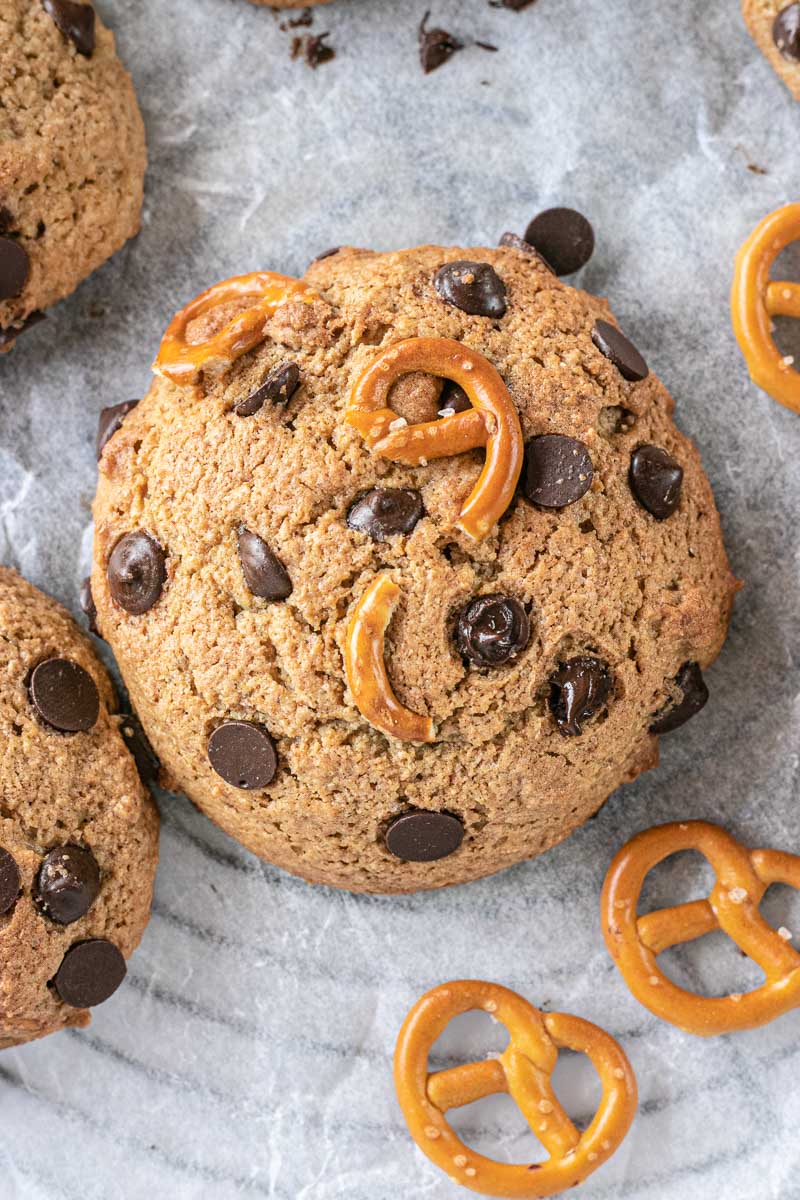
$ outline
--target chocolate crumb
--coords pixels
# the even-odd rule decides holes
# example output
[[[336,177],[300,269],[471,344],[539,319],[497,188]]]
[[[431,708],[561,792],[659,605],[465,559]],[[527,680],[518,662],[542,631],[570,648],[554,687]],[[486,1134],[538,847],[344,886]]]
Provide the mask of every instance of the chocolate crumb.
[[[754,174],[763,176],[768,174],[767,169],[762,167],[757,164],[748,161],[747,167],[748,171]]]
[[[438,28],[427,29],[427,22],[431,11],[427,11],[421,21],[418,33],[419,40],[420,60],[423,72],[427,75],[442,65],[451,58],[453,54],[464,48],[464,44],[444,29]]]
[[[291,58],[294,60],[302,57],[308,66],[315,69],[320,65],[333,59],[336,53],[334,48],[325,44],[325,40],[331,35],[327,31],[316,35],[295,36],[292,41]]]
[[[536,0],[489,0],[490,7],[499,8],[515,11],[520,11],[534,3]]]
[[[313,15],[311,9],[305,8],[298,16],[285,20],[280,23],[279,27],[282,32],[287,32],[292,29],[303,27],[310,27],[313,23]]]

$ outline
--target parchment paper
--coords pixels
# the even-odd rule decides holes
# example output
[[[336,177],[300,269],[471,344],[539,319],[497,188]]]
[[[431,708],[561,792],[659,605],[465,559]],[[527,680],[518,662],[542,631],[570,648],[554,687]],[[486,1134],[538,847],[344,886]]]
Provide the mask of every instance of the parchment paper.
[[[737,0],[540,0],[520,14],[488,6],[487,0],[436,0],[431,23],[498,45],[498,53],[469,48],[425,79],[416,56],[416,28],[427,0],[341,0],[316,12],[313,32],[328,30],[338,56],[315,71],[289,57],[291,38],[274,14],[241,0],[97,0],[134,77],[148,127],[150,165],[143,233],[0,361],[0,556],[73,608],[88,561],[96,418],[101,406],[143,394],[161,332],[175,309],[216,279],[262,266],[298,274],[314,254],[341,242],[386,249],[432,241],[489,245],[551,203],[570,203],[592,217],[599,244],[579,283],[611,298],[618,319],[676,396],[679,424],[699,442],[716,493],[735,570],[745,581],[727,646],[709,678],[713,701],[685,730],[664,740],[661,768],[615,795],[598,817],[556,851],[493,879],[445,892],[395,899],[356,897],[307,885],[256,861],[178,798],[163,797],[162,861],[152,922],[124,986],[85,1032],[64,1034],[0,1056],[0,1200],[236,1200],[253,1195],[279,1200],[452,1200],[466,1195],[413,1149],[395,1102],[389,1069],[396,1032],[408,1007],[429,985],[472,975],[505,982],[538,1003],[596,1020],[622,1039],[639,1077],[642,1111],[622,1150],[581,1190],[587,1200],[790,1200],[799,1196],[800,1014],[757,1032],[709,1040],[693,1039],[654,1019],[629,996],[602,946],[596,906],[602,877],[614,851],[635,831],[659,821],[700,815],[720,820],[752,843],[800,850],[797,600],[800,420],[752,387],[730,331],[727,300],[734,250],[765,212],[798,196],[798,108],[744,33]],[[696,988],[744,990],[754,979],[746,963],[720,934],[672,957],[676,977]],[[456,1122],[485,1153],[531,1161],[538,1152],[509,1100],[463,1110]],[[650,895],[655,904],[704,894],[709,874],[689,855],[664,869]],[[499,1029],[467,1017],[449,1031],[443,1062],[498,1050]],[[590,1069],[576,1059],[559,1069],[560,1086],[575,1115],[588,1117],[599,1090]],[[799,899],[785,890],[767,905],[774,922],[800,931]]]

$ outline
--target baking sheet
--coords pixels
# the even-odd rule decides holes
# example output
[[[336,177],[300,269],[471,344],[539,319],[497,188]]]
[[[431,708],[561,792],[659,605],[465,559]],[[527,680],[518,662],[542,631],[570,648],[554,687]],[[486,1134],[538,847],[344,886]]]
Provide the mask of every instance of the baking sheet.
[[[394,1036],[408,1007],[428,986],[451,977],[476,976],[505,982],[539,1004],[594,1019],[622,1038],[640,1080],[641,1114],[622,1149],[580,1192],[589,1200],[800,1198],[798,1014],[738,1037],[694,1040],[649,1016],[625,990],[601,943],[596,904],[605,866],[628,835],[655,822],[697,815],[720,820],[753,843],[800,849],[797,595],[800,421],[751,386],[729,330],[727,297],[734,251],[761,215],[798,195],[798,109],[744,32],[736,0],[540,0],[519,14],[476,0],[433,0],[432,23],[499,46],[496,53],[470,47],[426,78],[416,58],[416,31],[426,0],[341,0],[316,12],[312,33],[328,30],[337,58],[314,71],[289,55],[293,35],[274,13],[237,0],[97,0],[135,79],[148,129],[150,163],[143,233],[0,361],[0,556],[73,608],[88,564],[96,418],[100,407],[142,394],[161,332],[175,309],[214,280],[261,266],[298,274],[314,253],[344,242],[384,249],[430,241],[489,245],[551,203],[570,203],[592,217],[599,243],[581,285],[609,297],[620,322],[676,396],[678,423],[702,445],[736,572],[746,580],[724,654],[708,676],[713,702],[686,729],[663,742],[662,767],[615,795],[596,820],[548,855],[492,879],[436,894],[389,899],[353,896],[307,885],[255,860],[178,798],[163,797],[162,859],[153,918],[124,987],[84,1032],[69,1032],[0,1056],[0,1200],[128,1200],[268,1197],[272,1200],[452,1200],[465,1195],[413,1149],[396,1105],[389,1075]],[[530,1161],[537,1152],[509,1100],[497,1099],[459,1113],[458,1126],[485,1153]],[[677,977],[691,986],[743,990],[753,979],[735,949],[719,934],[671,958]],[[701,894],[708,877],[690,855],[664,868],[651,894],[656,904]],[[450,1030],[442,1062],[500,1049],[499,1029],[471,1016]],[[576,1115],[588,1116],[598,1090],[590,1070],[576,1058],[559,1067],[558,1084]],[[768,901],[773,922],[800,931],[800,902],[786,890]]]

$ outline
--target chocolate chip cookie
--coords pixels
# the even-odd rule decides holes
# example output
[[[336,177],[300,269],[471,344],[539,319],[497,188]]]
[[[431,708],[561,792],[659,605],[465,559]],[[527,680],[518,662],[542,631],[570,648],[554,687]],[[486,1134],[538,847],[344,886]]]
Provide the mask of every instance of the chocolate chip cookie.
[[[146,159],[144,130],[131,80],[116,55],[113,35],[103,26],[91,5],[70,0],[0,0],[0,323],[0,350],[10,350],[18,334],[40,317],[41,311],[73,292],[79,283],[139,230]]]
[[[742,0],[742,9],[747,29],[759,48],[796,99],[800,101],[800,3],[795,0],[788,3],[784,0]]]
[[[72,1026],[86,1026],[90,1019],[89,1009],[110,997],[126,975],[126,960],[137,945],[148,920],[157,858],[158,820],[154,804],[139,779],[134,761],[123,743],[110,680],[85,638],[62,608],[8,568],[0,567],[0,984],[0,1049]]]
[[[500,249],[424,247],[385,254],[343,247],[313,262],[301,282],[261,271],[211,288],[175,317],[163,339],[151,388],[106,442],[99,461],[92,585],[99,629],[112,645],[135,707],[173,786],[256,854],[308,879],[355,890],[399,892],[463,882],[537,855],[589,818],[615,788],[657,763],[659,739],[699,711],[708,696],[702,674],[724,642],[734,590],[714,501],[696,449],[672,422],[673,402],[638,349],[615,323],[605,302],[563,284],[530,245],[507,237]]]

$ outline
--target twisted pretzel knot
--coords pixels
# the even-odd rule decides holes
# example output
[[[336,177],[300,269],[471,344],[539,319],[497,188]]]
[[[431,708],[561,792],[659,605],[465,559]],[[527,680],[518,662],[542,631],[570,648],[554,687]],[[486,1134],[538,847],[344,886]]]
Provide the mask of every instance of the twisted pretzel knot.
[[[800,375],[781,354],[772,338],[771,317],[779,315],[800,318],[800,283],[770,280],[769,273],[775,259],[786,246],[800,238],[800,203],[791,203],[769,214],[758,224],[737,253],[731,299],[731,309],[734,332],[754,382],[787,408],[800,413]]]
[[[501,376],[483,355],[451,339],[422,337],[401,341],[382,351],[355,383],[347,406],[346,421],[360,432],[371,451],[391,461],[417,465],[428,460],[456,455],[471,449],[486,447],[486,460],[479,479],[461,509],[457,526],[476,542],[484,539],[511,503],[522,466],[524,446],[518,415]],[[409,426],[387,405],[390,390],[398,378],[417,370],[456,382],[464,390],[474,407],[441,419]]]
[[[318,295],[300,280],[275,273],[264,271],[232,277],[207,289],[176,314],[165,332],[152,369],[182,387],[195,383],[203,369],[213,366],[226,366],[263,340],[265,323],[283,303],[294,297],[310,304]],[[216,307],[252,297],[253,303],[226,323],[216,334],[198,343],[187,343],[186,336],[189,324]]]
[[[748,850],[720,827],[700,821],[662,825],[639,834],[624,846],[612,863],[604,884],[601,902],[602,926],[606,944],[633,995],[658,1017],[691,1033],[706,1036],[760,1026],[800,1005],[800,956],[762,917],[758,908],[768,886],[778,882],[800,889],[800,856],[772,850]],[[698,997],[673,983],[657,966],[656,956],[668,948],[700,937],[720,928],[764,971],[766,983],[747,994],[713,998]],[[669,856],[683,850],[699,850],[715,870],[716,880],[709,897],[637,917],[637,906],[644,879],[650,870]]]
[[[637,1087],[629,1062],[617,1042],[597,1026],[567,1014],[543,1014],[516,993],[490,982],[462,980],[439,985],[421,998],[408,1013],[398,1038],[394,1063],[394,1078],[398,1098],[411,1135],[426,1155],[457,1182],[474,1191],[489,1196],[531,1198],[546,1197],[578,1184],[610,1157],[626,1135],[636,1111]],[[542,1164],[503,1164],[469,1149],[457,1136],[444,1116],[451,1109],[503,1091],[511,1096],[551,1157]],[[510,1044],[500,1056],[429,1074],[427,1067],[430,1048],[453,1017],[475,1008],[487,1011],[509,1030]],[[565,1112],[552,1089],[551,1076],[561,1047],[587,1054],[599,1075],[604,1089],[600,1105],[588,1129],[582,1135]]]

